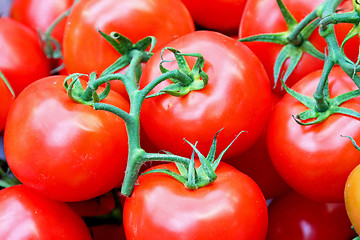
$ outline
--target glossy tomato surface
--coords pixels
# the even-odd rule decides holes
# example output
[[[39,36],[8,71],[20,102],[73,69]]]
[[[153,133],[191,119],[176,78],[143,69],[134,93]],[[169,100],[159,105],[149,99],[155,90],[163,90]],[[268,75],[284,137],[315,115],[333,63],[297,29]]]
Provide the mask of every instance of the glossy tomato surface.
[[[308,126],[302,126],[295,122],[292,116],[309,109],[287,93],[279,102],[272,113],[268,127],[267,138],[268,147],[271,159],[275,167],[284,180],[295,190],[313,200],[328,202],[344,202],[344,188],[347,177],[350,173],[360,162],[360,152],[355,149],[352,143],[348,138],[342,137],[342,135],[353,137],[358,143],[360,140],[360,123],[358,119],[340,114],[331,115],[328,119],[321,123]],[[329,85],[330,97],[334,97],[340,94],[357,89],[356,84],[339,68],[334,68],[330,74],[329,79]],[[298,92],[308,96],[312,96],[318,84],[321,74],[321,70],[310,74],[296,84],[293,89]],[[358,97],[342,104],[341,106],[347,108],[360,112],[360,100]]]
[[[284,19],[276,2],[272,0],[248,0],[244,10],[244,14],[239,29],[239,38],[249,37],[253,35],[269,33],[275,33],[287,31],[287,27]],[[272,86],[274,86],[274,68],[275,62],[283,46],[279,44],[260,42],[246,42],[245,44],[257,55],[263,64],[270,79]],[[299,63],[287,80],[287,85],[291,86],[305,76],[310,73],[316,70],[322,69],[324,64],[323,60],[318,59],[306,53],[304,53]],[[283,2],[298,22],[323,2],[323,0],[283,0]],[[346,44],[345,51],[350,58],[356,61],[358,54],[359,41],[355,37]],[[318,28],[316,29],[311,36],[309,40],[319,51],[324,52],[326,46],[326,42],[319,34]],[[343,40],[353,25],[344,23],[336,25],[336,33],[340,43]],[[346,0],[338,7],[345,12],[352,10],[352,1]],[[281,87],[280,81],[279,80],[275,91],[282,95],[286,92]],[[285,67],[281,70],[280,74],[286,69],[290,62],[288,59],[285,63]]]
[[[355,230],[359,235],[360,231],[360,183],[360,165],[357,166],[357,167],[353,169],[346,182],[345,191],[345,203],[347,214]]]
[[[90,240],[91,236],[89,231],[83,220],[68,206],[64,203],[51,200],[43,197],[32,191],[23,185],[19,185],[0,190],[0,230],[0,239],[29,239],[38,240],[49,239],[86,240]]]
[[[7,114],[12,103],[14,98],[8,87],[2,79],[0,79],[0,94],[1,98],[0,111],[0,132],[4,129],[6,121]]]
[[[4,137],[4,142],[6,158],[12,171],[21,182],[50,198],[63,201],[80,201],[96,197],[107,192],[122,182],[125,170],[128,152],[127,136],[124,121],[114,114],[102,110],[96,111],[91,106],[75,103],[68,97],[63,85],[64,80],[66,76],[52,76],[38,81],[30,86],[16,98],[9,112]],[[102,102],[112,104],[128,112],[129,107],[128,102],[118,94],[111,91],[109,96]]]
[[[269,225],[266,240],[320,240],[324,239],[333,240],[351,240],[356,234],[351,228],[351,224],[346,214],[344,203],[325,203],[315,202],[293,191],[291,191],[273,200],[269,206]]]
[[[20,22],[29,27],[35,31],[39,31],[45,33],[53,22],[67,10],[72,6],[74,0],[14,0],[12,3],[10,11],[10,18]],[[57,40],[61,43],[62,42],[66,19],[65,17],[54,29],[51,35]]]
[[[179,182],[165,174],[155,173],[140,176],[139,181],[131,197],[126,199],[124,207],[124,226],[127,239],[172,239],[176,240],[199,239],[222,239],[263,240],[266,234],[267,224],[267,206],[262,194],[255,182],[226,163],[221,163],[216,171],[217,179],[211,185],[195,190],[188,190]],[[166,164],[159,167],[175,171],[176,167],[172,164]]]
[[[6,17],[1,17],[0,22],[0,69],[10,83],[16,95],[18,95],[26,86],[35,81],[50,74],[50,63],[43,51],[40,45],[37,34],[24,25]]]
[[[197,147],[204,155],[208,154],[215,133],[222,129],[218,136],[218,143],[217,147],[221,152],[242,130],[247,132],[242,133],[225,155],[226,159],[244,151],[254,143],[261,133],[268,119],[271,109],[271,91],[267,76],[261,64],[255,55],[243,44],[222,34],[210,31],[198,31],[179,38],[167,45],[176,49],[183,53],[201,53],[205,59],[204,70],[209,76],[208,84],[201,90],[192,92],[182,97],[177,97],[166,94],[157,97],[145,99],[140,117],[143,128],[149,138],[159,149],[166,150],[179,155],[191,156],[192,148],[185,142],[184,138],[192,143],[198,142]],[[146,65],[140,80],[140,87],[142,88],[161,74],[159,67],[161,60],[161,52],[157,51]],[[178,65],[170,51],[165,51],[162,58],[167,61],[163,66],[170,70],[178,69]],[[158,92],[171,82],[165,81],[158,85],[152,93]],[[191,68],[197,59],[188,57],[187,60]]]
[[[279,175],[274,167],[268,152],[267,147],[266,138],[267,126],[265,126],[262,133],[258,139],[248,150],[241,154],[232,158],[225,160],[225,161],[250,177],[258,184],[264,195],[266,199],[271,199],[276,197],[280,195],[289,190],[289,187]],[[280,99],[279,95],[272,93],[272,106],[274,107]]]
[[[129,38],[134,43],[147,36],[154,36],[157,40],[156,49],[161,49],[163,45],[180,36],[190,32],[194,31],[194,23],[189,13],[180,0],[92,0],[80,1],[74,8],[69,16],[64,37],[64,59],[66,67],[69,73],[79,72],[82,73],[90,73],[94,71],[100,73],[121,56],[99,33],[97,29],[109,34],[114,31],[119,33]]]

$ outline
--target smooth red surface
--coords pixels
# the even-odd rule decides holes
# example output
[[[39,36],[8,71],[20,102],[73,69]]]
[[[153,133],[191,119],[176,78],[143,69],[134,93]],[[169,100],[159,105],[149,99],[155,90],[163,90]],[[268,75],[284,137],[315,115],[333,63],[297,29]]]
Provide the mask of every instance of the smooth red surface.
[[[0,79],[0,94],[1,98],[0,111],[0,132],[4,129],[6,121],[7,114],[12,103],[14,98],[9,89],[2,79]]]
[[[114,62],[121,56],[98,32],[97,29],[109,34],[114,31],[119,33],[129,38],[134,43],[145,37],[150,36],[156,37],[157,41],[155,50],[161,49],[163,45],[180,36],[190,32],[194,31],[194,23],[189,13],[180,0],[85,0],[76,5],[69,16],[64,37],[64,59],[67,71],[70,73],[78,72],[83,73],[90,73],[94,71],[100,74],[104,70]]]
[[[331,115],[328,119],[321,123],[309,126],[302,126],[295,122],[292,116],[309,109],[287,93],[276,106],[270,118],[267,135],[268,147],[271,159],[275,167],[284,180],[294,189],[311,199],[326,202],[344,202],[344,188],[347,177],[350,173],[360,162],[360,153],[353,145],[351,140],[340,135],[351,136],[358,142],[360,141],[360,123],[358,119],[340,114]],[[329,79],[329,83],[330,97],[334,97],[343,93],[353,90],[358,89],[351,79],[339,68],[335,68],[330,74]],[[310,74],[296,84],[293,89],[298,92],[308,96],[312,96],[318,84],[322,71],[317,71]],[[360,99],[358,97],[342,104],[341,106],[360,112]]]
[[[351,224],[346,214],[344,203],[323,203],[315,202],[300,195],[293,191],[292,191],[272,201],[269,207],[269,225],[266,240],[321,240],[325,239],[332,240],[349,240],[356,236],[355,232],[351,228]]]
[[[63,86],[64,76],[54,76],[40,80],[33,84],[17,97],[10,110],[4,136],[5,155],[11,169],[21,182],[50,198],[63,201],[80,201],[96,197],[107,192],[120,183],[124,175],[128,153],[127,136],[124,121],[113,113],[101,110],[94,110],[91,106],[75,103],[67,95]],[[111,91],[107,98],[102,102],[112,104],[126,111],[130,110],[128,102],[118,94]]]
[[[34,240],[51,239],[55,240],[59,239],[76,240],[90,240],[91,236],[86,225],[81,218],[64,203],[51,200],[41,196],[22,185],[19,185],[0,190],[0,230],[0,239],[30,239]]]
[[[72,6],[74,0],[13,0],[10,11],[10,17],[15,20],[19,21],[32,29],[37,32],[38,31],[45,33],[53,22],[67,10]],[[56,26],[52,33],[52,36],[61,43],[62,42],[66,19],[65,18]]]
[[[217,148],[219,152],[225,149],[242,130],[248,132],[242,133],[225,155],[225,158],[230,158],[244,151],[252,145],[260,135],[268,119],[271,109],[271,91],[267,76],[261,64],[255,55],[243,44],[222,34],[210,31],[198,31],[181,37],[167,45],[176,49],[183,53],[201,53],[205,60],[204,70],[209,76],[208,84],[203,90],[193,91],[182,97],[171,96],[167,94],[153,98],[145,99],[140,118],[144,131],[157,148],[180,155],[191,156],[192,148],[185,142],[184,138],[192,143],[198,142],[197,147],[203,155],[207,155],[216,132],[223,129],[218,135]],[[155,53],[146,65],[140,81],[141,88],[160,75],[159,65],[161,61],[161,51]],[[172,70],[178,67],[173,55],[170,51],[164,51],[163,60],[172,61],[162,64],[165,68]],[[165,81],[157,86],[152,93],[158,92],[171,81]],[[191,67],[197,59],[187,57]]]
[[[26,86],[35,81],[50,74],[50,63],[41,48],[37,34],[24,25],[6,17],[1,17],[0,22],[0,69],[10,83],[17,96]]]
[[[127,239],[153,240],[158,239],[172,239],[176,240],[201,239],[218,240],[222,239],[263,240],[266,234],[267,224],[267,207],[263,195],[254,181],[244,174],[225,163],[221,163],[216,171],[217,179],[211,185],[195,190],[188,190],[179,182],[164,174],[152,173],[140,176],[139,181],[131,197],[126,199],[124,207],[124,226]],[[166,164],[159,167],[175,171],[176,167],[172,164]]]

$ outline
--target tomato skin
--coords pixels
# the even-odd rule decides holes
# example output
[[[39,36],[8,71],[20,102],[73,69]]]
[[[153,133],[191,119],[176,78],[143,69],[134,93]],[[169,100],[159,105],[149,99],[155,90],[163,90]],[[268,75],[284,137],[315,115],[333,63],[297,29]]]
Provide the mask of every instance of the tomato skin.
[[[325,203],[315,202],[293,191],[291,191],[273,200],[269,206],[269,225],[266,240],[320,240],[324,239],[333,240],[351,240],[356,234],[351,228],[351,224],[346,214],[344,203]]]
[[[131,197],[126,199],[123,214],[125,233],[128,240],[140,239],[144,240],[149,239],[220,239],[244,239],[259,240],[265,238],[267,226],[267,206],[262,194],[255,182],[226,163],[221,163],[216,171],[218,177],[211,185],[195,190],[188,190],[182,184],[165,174],[154,173],[139,176],[139,185],[137,185]],[[175,164],[166,164],[154,168],[166,168],[172,171],[176,171]]]
[[[287,27],[284,19],[276,2],[272,0],[248,0],[244,10],[244,14],[239,29],[239,38],[242,38],[254,35],[268,33],[275,33],[287,31]],[[274,87],[274,67],[277,57],[283,46],[279,44],[263,42],[245,42],[246,45],[253,51],[263,64],[271,82]],[[287,85],[290,87],[308,74],[312,72],[323,68],[324,61],[316,58],[306,53],[304,53],[299,63],[287,80]],[[298,22],[324,1],[322,0],[283,0],[283,2]],[[359,52],[353,49],[358,49],[359,43],[358,39],[354,38],[345,45],[345,51],[349,58],[356,61]],[[326,45],[325,40],[319,35],[319,31],[315,30],[309,39],[319,51],[324,52]],[[339,24],[334,27],[340,43],[343,40],[352,27],[352,24]],[[339,8],[344,10],[344,12],[352,10],[352,1],[346,0]],[[281,88],[280,80],[274,90],[280,95],[284,95],[286,91]],[[288,59],[285,63],[286,68],[282,68],[280,74],[286,69],[290,62]]]
[[[360,201],[360,187],[359,183],[360,173],[360,165],[357,165],[349,175],[347,181],[346,181],[344,197],[345,197],[345,203],[347,214],[355,230],[359,235],[360,232],[360,218],[359,214],[360,210],[359,211]]]
[[[107,192],[120,183],[124,175],[128,152],[127,136],[124,121],[112,113],[105,111],[96,111],[92,107],[73,102],[67,95],[62,83],[66,76],[53,76],[39,80],[31,85],[21,94],[15,100],[9,112],[4,137],[4,146],[6,158],[11,169],[21,182],[44,195],[50,198],[62,201],[80,201],[96,197]],[[128,112],[129,103],[118,94],[111,91],[103,103],[110,103]]]
[[[91,236],[83,220],[64,203],[51,200],[43,197],[39,195],[22,185],[18,185],[0,190],[0,218],[1,224],[0,239],[32,239],[36,240],[45,239],[59,239],[90,240]]]
[[[39,31],[39,30],[43,33],[45,33],[54,20],[62,14],[73,5],[74,0],[35,0],[14,0],[11,5],[10,14],[10,18],[11,18],[22,23],[35,31]],[[52,32],[52,36],[61,43],[62,42],[66,19],[65,18],[56,26]]]
[[[64,36],[64,61],[68,72],[90,73],[94,71],[100,73],[117,59],[121,56],[98,32],[97,29],[109,34],[115,31],[129,38],[132,42],[136,42],[141,39],[148,36],[156,36],[157,42],[155,49],[160,49],[163,45],[177,37],[195,30],[193,21],[189,13],[180,0],[134,0],[130,1],[124,0],[87,0],[85,1],[80,1],[73,9],[69,16]]]
[[[247,0],[199,0],[195,1],[191,0],[182,0],[192,16],[195,22],[200,26],[206,29],[209,29],[221,32],[225,34],[230,34],[237,33],[240,24],[240,20]]]
[[[295,122],[292,116],[307,110],[305,106],[287,93],[275,107],[270,118],[267,135],[267,139],[268,147],[271,159],[276,169],[286,182],[295,190],[313,200],[328,202],[344,202],[344,197],[343,193],[347,177],[350,173],[360,162],[360,152],[356,150],[350,140],[340,136],[343,135],[352,136],[356,141],[360,142],[360,123],[357,119],[339,114],[332,115],[326,120],[319,124],[308,126],[301,126]],[[353,82],[340,68],[334,68],[330,74],[329,79],[329,83],[330,98],[351,90],[358,89]],[[307,76],[292,87],[296,91],[311,97],[316,88],[321,75],[321,71],[316,71]],[[355,98],[344,103],[340,106],[360,112],[359,98]]]
[[[280,195],[289,190],[289,187],[279,175],[273,165],[270,158],[267,148],[266,137],[267,125],[258,139],[248,150],[241,154],[225,161],[250,177],[258,184],[264,195],[265,199],[271,199],[276,197]],[[280,102],[280,97],[276,94],[272,93],[272,107],[274,107],[279,100]]]
[[[50,64],[41,47],[37,36],[33,31],[24,25],[6,17],[1,17],[0,22],[0,49],[1,53],[0,58],[0,70],[8,80],[17,96],[26,86],[40,78],[48,76],[50,72]]]
[[[271,91],[267,76],[258,60],[246,46],[241,43],[222,34],[210,31],[197,31],[177,39],[167,45],[176,49],[183,53],[201,53],[205,60],[204,70],[209,76],[209,83],[203,90],[193,91],[182,97],[176,97],[165,94],[154,98],[145,99],[140,118],[143,128],[148,137],[159,149],[163,149],[182,156],[191,156],[192,148],[182,139],[184,138],[192,143],[198,142],[197,147],[205,156],[210,148],[214,134],[223,128],[218,136],[217,149],[222,150],[242,131],[248,131],[239,136],[224,157],[229,158],[242,152],[253,144],[259,136],[266,123],[271,110]],[[159,64],[161,60],[161,52],[159,51],[154,54],[146,65],[140,80],[141,88],[160,75]],[[172,70],[178,67],[177,62],[168,62],[163,64],[165,68]],[[174,56],[169,51],[165,51],[162,59],[173,60]],[[166,81],[157,86],[152,93],[159,91],[170,83]],[[190,65],[195,63],[195,58],[187,58]]]
[[[4,82],[0,78],[0,94],[1,98],[0,111],[0,132],[4,129],[6,120],[7,114],[12,103],[14,98],[10,91]]]

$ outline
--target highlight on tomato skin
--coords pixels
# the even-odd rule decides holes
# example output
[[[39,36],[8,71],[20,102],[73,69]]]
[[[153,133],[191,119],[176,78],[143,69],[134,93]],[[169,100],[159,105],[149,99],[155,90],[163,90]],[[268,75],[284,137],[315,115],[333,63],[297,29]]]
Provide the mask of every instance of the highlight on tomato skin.
[[[188,190],[178,181],[163,173],[151,173],[139,176],[139,181],[131,197],[125,200],[124,211],[123,215],[125,232],[128,239],[153,239],[155,232],[158,239],[210,239],[221,239],[264,240],[267,228],[267,205],[261,190],[251,178],[222,161],[216,170],[217,178],[215,182],[205,187],[194,190]],[[178,172],[174,164],[165,164],[156,166],[150,169],[166,168],[171,171]]]
[[[50,62],[43,51],[36,33],[26,26],[10,18],[2,16],[0,19],[0,44],[3,48],[0,55],[0,70],[9,82],[15,93],[17,95],[31,83],[39,79],[50,75]]]
[[[30,85],[16,98],[9,112],[4,137],[4,143],[5,155],[10,168],[16,177],[25,185],[52,199],[60,201],[80,201],[96,197],[109,191],[123,181],[128,154],[128,140],[124,121],[116,115],[106,111],[95,111],[93,107],[77,103],[69,98],[63,84],[66,76],[57,75],[41,79]],[[109,95],[102,102],[114,105],[125,111],[129,111],[129,103],[116,92],[110,91]]]
[[[22,185],[17,185],[0,190],[0,223],[0,239],[49,239],[88,240],[92,239],[90,233],[86,225],[79,215],[78,215],[65,203],[51,200],[42,196]]]
[[[134,43],[148,36],[154,36],[157,40],[154,51],[161,49],[167,43],[178,37],[195,30],[194,22],[188,11],[180,0],[116,0],[87,0],[85,1],[80,1],[73,9],[68,19],[65,29],[63,45],[64,61],[68,73],[84,73],[89,74],[96,71],[99,74],[114,62],[121,56],[99,33],[97,30],[110,34],[112,32],[117,32],[127,37]]]
[[[346,182],[345,189],[344,193],[345,203],[347,214],[355,230],[359,235],[360,231],[360,213],[359,215],[360,209],[360,186],[359,182],[360,174],[360,165],[357,165],[352,171],[349,175],[347,180]]]
[[[166,150],[181,156],[191,156],[192,150],[183,138],[193,143],[198,142],[197,148],[203,153],[207,152],[210,148],[214,134],[223,129],[217,140],[218,149],[224,149],[241,131],[245,131],[238,138],[224,156],[224,159],[235,156],[243,152],[253,144],[260,135],[266,123],[271,111],[271,91],[268,78],[262,65],[256,56],[243,44],[222,34],[212,31],[197,31],[180,37],[165,46],[177,49],[183,53],[199,53],[203,55],[205,61],[203,70],[208,74],[209,78],[208,84],[201,90],[191,92],[181,98],[168,95],[162,95],[157,97],[145,99],[142,108],[140,120],[145,133],[157,148]],[[167,69],[172,70],[178,67],[173,55],[170,51],[157,51],[147,63],[140,79],[140,88],[142,89],[153,79],[161,75],[159,65],[162,59],[167,60],[162,65]],[[170,81],[164,81],[155,88],[150,94],[158,92],[170,84]],[[190,67],[196,63],[194,58],[186,57]],[[239,91],[235,89],[246,89],[246,91]],[[163,119],[170,119],[168,122]]]
[[[348,138],[340,137],[344,135],[352,136],[356,142],[360,142],[360,121],[353,117],[347,116],[343,114],[334,114],[330,116],[324,121],[315,125],[305,126],[300,125],[295,121],[293,116],[309,109],[296,99],[288,94],[286,94],[275,107],[270,117],[267,134],[267,144],[271,160],[278,173],[290,187],[305,196],[316,201],[327,202],[344,202],[344,188],[346,180],[351,171],[360,163],[360,152],[356,149]],[[342,71],[339,67],[335,67],[331,72],[328,78],[329,86],[329,93],[331,98],[350,91],[358,89],[349,76]],[[294,85],[292,89],[306,96],[312,97],[320,79],[322,71],[318,70],[308,75]],[[341,107],[351,109],[360,113],[360,98],[357,97],[341,104]]]

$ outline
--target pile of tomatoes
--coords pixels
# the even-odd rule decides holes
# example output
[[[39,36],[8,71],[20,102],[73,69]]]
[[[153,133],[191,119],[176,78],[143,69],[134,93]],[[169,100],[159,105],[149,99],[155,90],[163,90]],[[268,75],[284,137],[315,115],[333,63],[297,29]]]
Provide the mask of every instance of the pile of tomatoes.
[[[293,117],[308,108],[291,96],[274,78],[274,66],[283,45],[266,42],[242,42],[238,40],[254,35],[287,31],[288,27],[278,6],[281,1],[298,22],[321,4],[324,0],[227,0],[12,0],[8,14],[0,17],[0,135],[0,239],[173,239],[318,240],[322,239],[349,240],[355,238],[360,227],[360,169],[360,152],[354,145],[360,142],[360,122],[358,118],[336,113],[321,123],[308,126],[299,125]],[[187,54],[201,54],[204,60],[201,69],[209,77],[206,86],[181,96],[167,93],[141,100],[140,131],[131,131],[120,116],[104,110],[96,110],[87,104],[77,102],[66,89],[70,75],[79,77],[78,85],[85,88],[89,79],[101,76],[111,64],[119,60],[130,63],[115,72],[135,80],[137,89],[126,87],[121,80],[110,81],[111,91],[99,102],[117,107],[122,117],[130,112],[135,98],[130,95],[145,88],[167,71],[177,70],[181,64],[170,49],[175,49],[183,54],[186,64],[180,70],[192,78],[205,79],[191,70],[197,67],[197,59]],[[175,179],[163,173],[152,173],[140,175],[131,196],[121,195],[121,189],[127,167],[131,134],[139,134],[142,152],[172,154],[193,160],[198,168],[202,157],[223,157],[215,168],[216,180],[206,186],[191,190]],[[321,78],[324,61],[304,53],[299,63],[287,80],[286,85],[301,94],[312,97]],[[134,68],[123,48],[114,48],[100,33],[112,36],[114,31],[127,38],[134,44],[149,36],[157,39],[144,52],[150,57]],[[351,91],[358,91],[358,87],[340,67],[334,67],[328,78],[330,98]],[[141,171],[160,170],[190,174],[177,163],[164,163],[159,159],[143,164]],[[357,36],[346,43],[344,51],[350,60],[357,62],[359,43]],[[342,23],[334,27],[339,43],[345,39],[354,24]],[[326,42],[316,29],[308,40],[318,49],[326,53]],[[360,97],[345,102],[340,106],[360,112]],[[343,0],[338,11],[351,12],[356,1]],[[156,85],[148,94],[159,93],[173,82],[167,80]],[[216,153],[209,150],[214,144],[216,134]],[[281,70],[286,70],[290,63],[288,59]],[[98,92],[107,91],[101,86]],[[223,155],[219,153],[230,146]],[[119,36],[118,41],[127,42]]]

